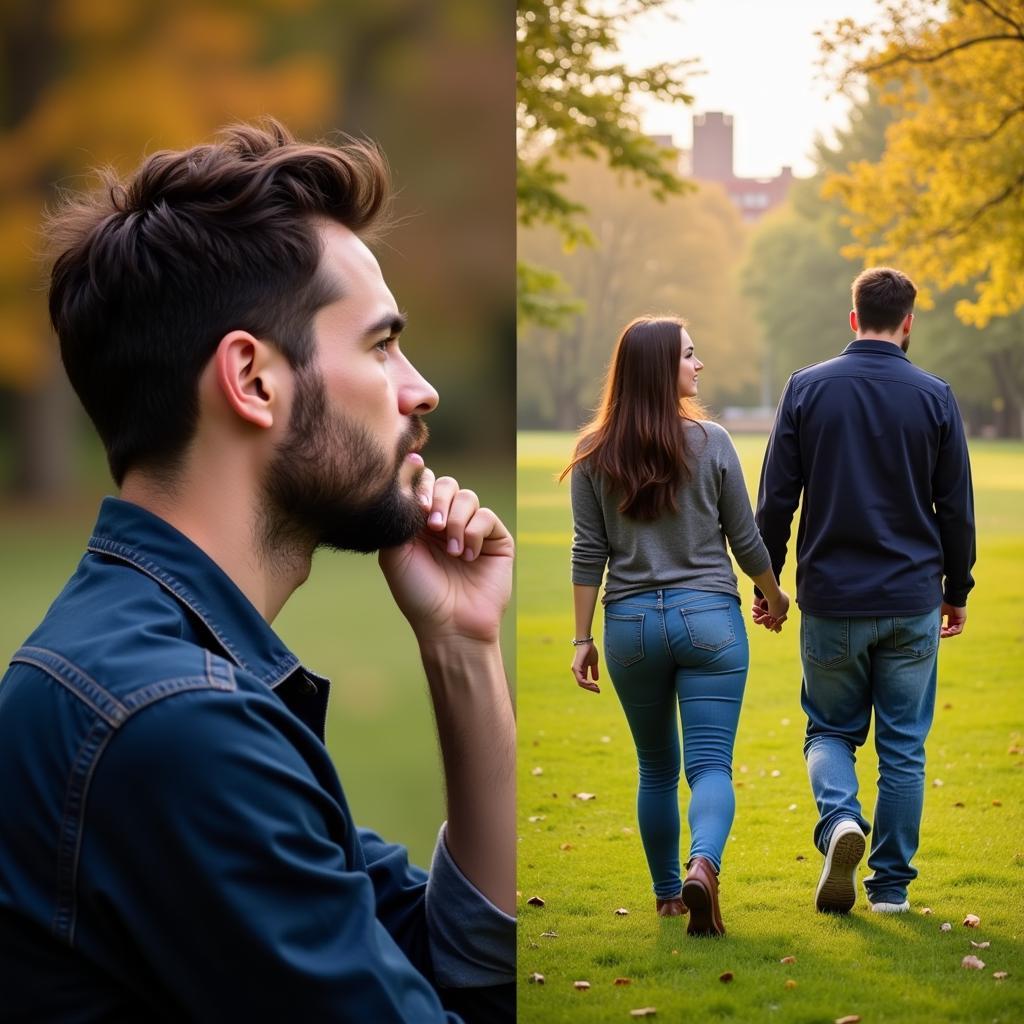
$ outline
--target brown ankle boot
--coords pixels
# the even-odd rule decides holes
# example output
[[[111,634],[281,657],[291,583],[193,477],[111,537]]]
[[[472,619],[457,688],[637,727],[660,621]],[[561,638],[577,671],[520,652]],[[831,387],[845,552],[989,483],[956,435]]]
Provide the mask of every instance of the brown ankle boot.
[[[718,876],[710,862],[702,857],[694,857],[690,861],[682,892],[683,898],[690,911],[690,919],[687,929],[688,935],[725,935],[725,927],[720,914],[718,894]]]
[[[656,898],[656,912],[659,917],[666,917],[683,916],[687,914],[688,909],[683,899],[681,894],[677,896],[663,899],[661,898]]]

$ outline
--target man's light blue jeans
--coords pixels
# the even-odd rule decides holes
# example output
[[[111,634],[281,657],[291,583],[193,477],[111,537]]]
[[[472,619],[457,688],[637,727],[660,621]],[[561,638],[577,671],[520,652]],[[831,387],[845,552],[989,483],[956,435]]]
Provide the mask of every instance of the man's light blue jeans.
[[[869,902],[902,903],[907,897],[907,886],[918,874],[910,863],[918,848],[925,775],[925,741],[933,719],[940,615],[938,610],[916,617],[826,618],[803,614],[801,621],[801,648],[803,671],[802,705],[809,719],[804,747],[811,787],[820,813],[813,837],[818,849],[825,854],[834,826],[843,819],[854,819],[872,838],[868,864],[874,873],[864,880]],[[861,813],[854,753],[866,740],[873,711],[875,716],[875,744],[879,762],[878,793],[872,830]]]
[[[678,786],[680,771],[679,715],[682,721],[684,770],[691,792],[688,816],[691,834],[690,856],[704,856],[718,869],[736,809],[731,779],[733,748],[749,662],[747,637],[738,601],[732,594],[680,589],[651,591],[606,604],[604,634],[606,664],[636,745],[639,769],[638,822],[656,896],[667,899],[681,892]]]

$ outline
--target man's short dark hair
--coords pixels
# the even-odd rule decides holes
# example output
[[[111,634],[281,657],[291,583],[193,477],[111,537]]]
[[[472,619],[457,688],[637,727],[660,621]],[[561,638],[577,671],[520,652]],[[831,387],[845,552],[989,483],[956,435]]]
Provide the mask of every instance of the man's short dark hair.
[[[860,331],[873,330],[892,332],[898,329],[905,317],[912,312],[917,293],[915,285],[905,274],[892,268],[884,267],[867,268],[859,274],[852,284],[852,299]]]
[[[68,377],[105,444],[112,477],[120,485],[129,468],[143,468],[169,479],[177,469],[197,426],[199,377],[225,334],[240,328],[276,345],[296,369],[309,363],[314,351],[310,322],[317,309],[337,298],[338,284],[318,273],[322,244],[314,219],[329,219],[363,234],[378,218],[389,197],[388,173],[382,153],[370,143],[350,139],[340,146],[298,143],[281,123],[268,119],[259,126],[240,124],[223,129],[217,142],[183,151],[160,151],[147,158],[131,177],[123,181],[111,170],[101,171],[101,187],[88,194],[65,197],[47,223],[54,255],[48,305]]]

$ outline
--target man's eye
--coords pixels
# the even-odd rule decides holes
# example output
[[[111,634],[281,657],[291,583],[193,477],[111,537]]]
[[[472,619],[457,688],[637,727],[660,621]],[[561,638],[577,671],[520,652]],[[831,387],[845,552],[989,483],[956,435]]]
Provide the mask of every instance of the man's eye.
[[[379,340],[374,347],[380,351],[385,352],[396,339],[392,336]]]

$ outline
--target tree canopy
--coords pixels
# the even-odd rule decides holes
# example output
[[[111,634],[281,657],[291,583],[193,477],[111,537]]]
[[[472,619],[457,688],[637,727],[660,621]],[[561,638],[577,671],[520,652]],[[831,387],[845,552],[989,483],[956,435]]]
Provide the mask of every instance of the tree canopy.
[[[1024,0],[889,0],[880,24],[863,27],[846,18],[821,37],[825,64],[839,83],[849,88],[865,79],[880,89],[882,100],[899,112],[886,131],[884,150],[877,159],[860,159],[830,175],[826,192],[843,200],[854,239],[844,252],[868,264],[897,263],[922,286],[922,302],[927,305],[933,291],[959,290],[954,312],[964,323],[979,327],[1024,308],[1024,127]]]
[[[567,249],[594,239],[584,217],[586,206],[567,189],[562,163],[575,157],[602,158],[610,167],[631,172],[660,198],[683,191],[686,186],[674,171],[672,153],[642,133],[638,115],[630,103],[639,93],[682,103],[692,102],[682,83],[690,61],[682,60],[631,70],[617,54],[621,30],[635,17],[662,7],[666,0],[626,0],[607,6],[595,0],[519,0],[517,11],[517,197],[519,222],[526,227],[544,223],[556,229]],[[554,275],[528,263],[519,263],[519,314],[521,319],[555,323],[577,308]]]

